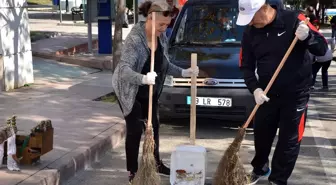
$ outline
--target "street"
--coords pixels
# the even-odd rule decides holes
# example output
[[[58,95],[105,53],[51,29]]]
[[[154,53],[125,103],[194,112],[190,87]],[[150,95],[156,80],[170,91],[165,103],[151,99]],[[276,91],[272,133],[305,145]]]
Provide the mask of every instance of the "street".
[[[309,107],[307,124],[301,148],[301,152],[294,171],[289,181],[289,185],[331,185],[336,184],[336,158],[335,154],[336,150],[336,128],[335,124],[336,116],[333,114],[336,110],[335,106],[336,102],[332,101],[336,96],[336,81],[335,77],[336,73],[336,64],[334,61],[329,71],[329,81],[331,89],[327,92],[313,92]],[[67,185],[75,185],[79,184],[84,185],[108,184],[115,185],[126,185],[128,174],[125,169],[125,161],[124,144],[113,151],[108,152],[101,160],[90,168],[81,172],[68,182]],[[211,121],[197,122],[197,139],[196,144],[206,147],[208,154],[207,183],[211,183],[211,179],[216,169],[218,163],[222,155],[237,133],[236,129],[226,128],[219,124],[212,124]],[[171,152],[177,145],[189,143],[189,121],[180,121],[182,122],[162,123],[160,133],[160,146],[161,156],[165,163],[169,165]],[[253,157],[254,153],[253,133],[250,129],[241,148],[241,157],[247,171],[252,170],[249,164]],[[162,184],[169,184],[169,179],[166,177],[162,177]],[[262,181],[258,184],[267,184],[267,181]],[[320,76],[318,76],[318,87],[320,84]],[[276,138],[272,149],[273,151],[276,143]],[[140,152],[143,150],[141,146]]]
[[[5,160],[0,163],[0,185],[100,185],[104,184],[117,185],[128,185],[124,140],[126,128],[120,107],[115,103],[116,98],[101,101],[107,95],[115,93],[111,85],[113,67],[118,61],[113,60],[112,51],[118,51],[110,43],[117,43],[114,37],[116,19],[113,20],[112,4],[108,1],[97,1],[95,6],[90,7],[87,2],[81,2],[84,6],[84,17],[95,17],[92,24],[86,22],[77,15],[73,18],[70,12],[63,14],[61,19],[57,9],[31,9],[25,5],[26,1],[15,3],[7,0],[0,2],[0,24],[0,67],[1,71],[0,116],[3,122],[15,114],[18,128],[16,147],[18,151],[17,155],[21,160],[18,164],[20,171],[14,173],[10,169],[15,163]],[[336,54],[334,50],[334,59],[329,70],[329,91],[313,91],[309,102],[308,119],[299,157],[294,171],[289,181],[288,185],[336,185],[336,114]],[[205,147],[207,151],[206,185],[210,185],[220,159],[237,134],[237,128],[227,128],[225,122],[221,123],[197,119],[196,145]],[[220,33],[225,34],[223,42],[236,42],[236,35],[232,41],[231,33],[239,33],[233,23],[240,7],[216,6],[216,9],[208,8],[201,9],[199,18],[195,8],[191,13],[178,13],[184,17],[176,19],[175,25],[181,24],[174,31],[175,41],[180,36],[181,48],[196,49],[182,44],[186,40],[181,37],[190,30],[186,23],[194,22],[186,17],[195,17],[208,22],[208,16],[213,23],[220,22]],[[173,120],[169,122],[162,122],[160,126],[160,154],[163,161],[169,168],[171,154],[176,146],[189,144],[189,120]],[[221,57],[217,62],[225,65],[238,73],[238,47],[234,43],[234,48],[221,50],[219,55],[210,48],[211,52],[195,51],[212,65],[216,61],[212,59]],[[250,163],[254,155],[253,129],[249,129],[240,149],[241,160],[247,172],[252,170]],[[43,120],[52,120],[53,130],[39,129],[38,140],[35,130]],[[129,28],[122,28],[122,40],[124,41],[134,26],[133,21],[129,20]],[[320,32],[327,38],[331,38],[331,29],[327,27]],[[169,177],[162,177],[160,185],[170,185]],[[195,26],[203,29],[209,25],[198,21]],[[321,77],[319,72],[315,86],[321,88]],[[225,74],[215,66],[210,72]],[[236,79],[242,77],[232,77],[213,77],[220,79]],[[275,138],[270,159],[276,146],[277,138]],[[264,179],[257,184],[266,185],[268,179]],[[139,160],[142,155],[142,143],[141,141]],[[227,65],[226,58],[235,65]],[[198,42],[207,45],[207,40],[202,40]],[[191,37],[201,38],[192,32]],[[6,153],[6,158],[10,160],[10,153]],[[200,0],[198,3],[212,3]],[[170,9],[164,9],[163,16]],[[181,61],[185,61],[185,57],[181,55]],[[235,124],[241,127],[243,122]],[[235,52],[227,54],[226,50]],[[41,0],[33,0],[39,4]],[[181,49],[179,53],[186,53]],[[205,77],[212,77],[211,73]],[[228,37],[226,31],[230,31]]]

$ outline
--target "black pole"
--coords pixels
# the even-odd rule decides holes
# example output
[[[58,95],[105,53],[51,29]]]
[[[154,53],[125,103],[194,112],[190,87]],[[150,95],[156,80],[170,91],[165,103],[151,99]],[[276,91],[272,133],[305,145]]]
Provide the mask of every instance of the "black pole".
[[[69,2],[70,1],[66,0],[66,12],[69,12]]]
[[[62,15],[61,4],[59,0],[59,4],[60,18],[60,23],[62,23]]]
[[[139,14],[138,7],[138,0],[133,0],[134,12],[134,24],[138,23],[138,18],[139,20],[138,15]]]

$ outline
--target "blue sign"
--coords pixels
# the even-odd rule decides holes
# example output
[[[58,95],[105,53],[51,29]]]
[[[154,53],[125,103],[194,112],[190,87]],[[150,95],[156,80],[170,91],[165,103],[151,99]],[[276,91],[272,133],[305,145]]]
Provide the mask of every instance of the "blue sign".
[[[60,3],[60,0],[52,0],[53,5],[57,5],[57,7]]]
[[[110,0],[99,0],[98,3],[98,50],[99,54],[112,54],[112,10],[113,2]],[[104,17],[103,19],[99,17]]]
[[[326,9],[325,15],[326,14],[328,16],[332,16],[336,15],[336,9]]]
[[[191,103],[191,97],[189,96],[187,96],[187,104],[190,105]]]

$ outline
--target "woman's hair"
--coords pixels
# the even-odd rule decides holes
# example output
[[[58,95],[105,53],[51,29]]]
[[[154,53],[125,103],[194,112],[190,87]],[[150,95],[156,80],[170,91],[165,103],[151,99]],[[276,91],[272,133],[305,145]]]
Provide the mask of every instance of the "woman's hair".
[[[154,2],[150,1],[146,1],[140,5],[139,10],[139,14],[144,15],[142,16],[147,17],[150,13],[155,12],[170,12],[172,11],[170,5],[164,0],[158,0]]]

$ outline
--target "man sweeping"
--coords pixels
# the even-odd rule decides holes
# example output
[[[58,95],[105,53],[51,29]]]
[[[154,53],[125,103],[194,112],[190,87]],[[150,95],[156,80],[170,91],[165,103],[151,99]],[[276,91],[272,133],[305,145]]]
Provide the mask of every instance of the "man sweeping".
[[[298,156],[305,126],[307,110],[307,106],[310,95],[309,89],[312,79],[312,65],[308,55],[308,51],[314,55],[323,56],[326,52],[328,47],[326,41],[309,22],[307,26],[303,21],[306,19],[304,15],[297,12],[279,9],[271,6],[264,0],[239,0],[239,15],[237,21],[237,25],[247,26],[244,33],[242,41],[242,54],[241,69],[244,75],[244,79],[248,88],[253,95],[257,104],[261,105],[255,116],[254,127],[255,156],[251,163],[253,167],[253,171],[249,176],[251,184],[256,184],[260,178],[268,176],[269,184],[286,185],[289,178],[293,170]],[[292,52],[289,56],[282,70],[267,95],[263,92],[296,35],[299,39]],[[268,158],[271,150],[272,144],[277,132],[278,127],[279,131],[278,141],[271,164],[272,172],[269,166]],[[256,68],[259,77],[257,80],[255,72]]]

